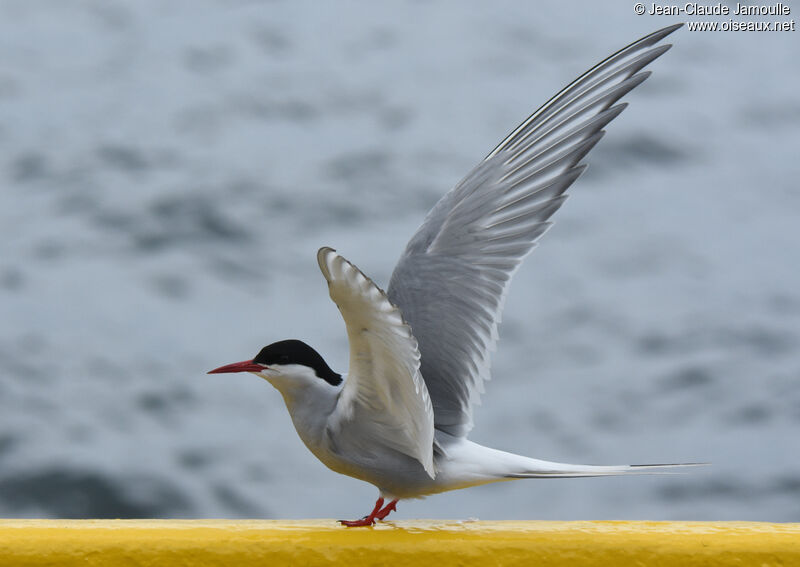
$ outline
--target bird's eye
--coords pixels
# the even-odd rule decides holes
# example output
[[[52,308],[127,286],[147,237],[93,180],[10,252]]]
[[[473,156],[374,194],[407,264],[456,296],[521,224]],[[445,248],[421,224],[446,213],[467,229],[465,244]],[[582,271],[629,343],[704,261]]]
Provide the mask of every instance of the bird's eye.
[[[278,357],[278,361],[276,361],[280,364],[288,364],[289,362],[289,356],[284,354]]]

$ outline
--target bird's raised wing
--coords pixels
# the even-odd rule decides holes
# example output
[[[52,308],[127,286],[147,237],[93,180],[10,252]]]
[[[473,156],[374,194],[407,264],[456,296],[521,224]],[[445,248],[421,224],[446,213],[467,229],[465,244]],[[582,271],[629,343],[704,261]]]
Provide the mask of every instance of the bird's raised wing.
[[[548,219],[564,203],[566,190],[586,168],[579,163],[604,134],[603,128],[626,107],[615,102],[650,76],[641,70],[672,46],[656,44],[683,24],[679,24],[655,32],[612,55],[567,86],[520,125],[433,208],[410,241],[392,275],[388,290],[389,301],[398,306],[417,340],[421,354],[421,370],[434,406],[435,428],[456,436],[464,436],[472,428],[472,409],[489,377],[490,351],[494,350],[503,302],[512,274],[551,224]]]
[[[363,419],[363,427],[371,429],[370,433],[392,448],[418,460],[433,479],[435,475],[433,464],[433,410],[426,386],[420,374],[420,356],[414,336],[398,310],[388,299],[385,293],[356,267],[330,248],[320,248],[317,256],[320,268],[329,286],[330,296],[339,308],[346,325],[350,348],[350,364],[348,376],[338,402],[337,411],[342,420],[357,415]]]

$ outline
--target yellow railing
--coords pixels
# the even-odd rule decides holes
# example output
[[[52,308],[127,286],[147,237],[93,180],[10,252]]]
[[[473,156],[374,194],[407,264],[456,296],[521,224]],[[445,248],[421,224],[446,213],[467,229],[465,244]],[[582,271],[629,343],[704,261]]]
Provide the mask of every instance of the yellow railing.
[[[150,566],[197,565],[234,567],[296,565],[431,565],[442,567],[454,565],[607,566],[686,566],[724,565],[747,566],[800,566],[800,524],[725,522],[473,522],[410,520],[384,523],[373,528],[342,528],[331,520],[297,521],[161,520],[0,520],[0,566]]]

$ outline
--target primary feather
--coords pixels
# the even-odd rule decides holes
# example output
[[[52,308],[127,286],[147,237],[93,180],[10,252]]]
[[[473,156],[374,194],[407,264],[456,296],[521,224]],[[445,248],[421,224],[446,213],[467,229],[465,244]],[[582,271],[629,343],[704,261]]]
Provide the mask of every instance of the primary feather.
[[[473,425],[473,407],[490,375],[490,353],[494,350],[503,304],[512,275],[551,224],[549,218],[566,200],[564,193],[586,167],[579,163],[604,134],[603,128],[626,107],[615,102],[646,79],[649,73],[640,71],[672,46],[655,44],[681,26],[675,25],[651,34],[612,55],[567,86],[520,125],[434,206],[407,246],[392,275],[387,293],[390,301],[399,308],[417,340],[421,358],[421,371],[433,404],[435,429],[457,437],[465,437]]]

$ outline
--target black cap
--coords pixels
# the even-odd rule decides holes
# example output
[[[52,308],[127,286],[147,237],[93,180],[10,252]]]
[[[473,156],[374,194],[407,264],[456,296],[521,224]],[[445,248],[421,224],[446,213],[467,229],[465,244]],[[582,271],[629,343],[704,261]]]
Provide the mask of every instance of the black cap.
[[[273,343],[263,348],[253,360],[253,362],[269,366],[274,365],[282,365],[297,364],[306,366],[313,369],[318,377],[337,387],[342,381],[342,376],[331,369],[317,351],[302,341],[294,339],[290,339]]]

